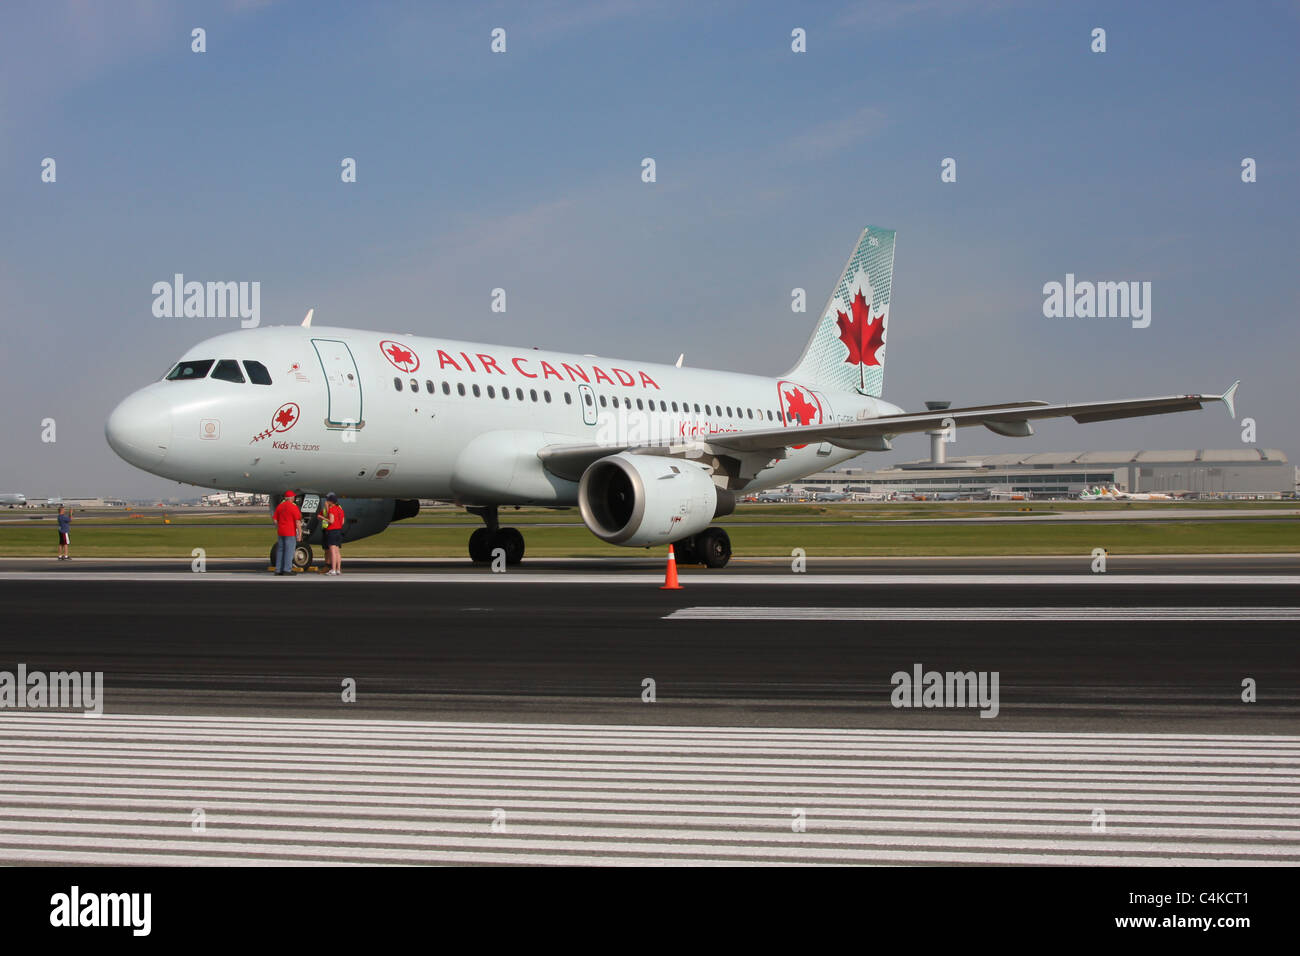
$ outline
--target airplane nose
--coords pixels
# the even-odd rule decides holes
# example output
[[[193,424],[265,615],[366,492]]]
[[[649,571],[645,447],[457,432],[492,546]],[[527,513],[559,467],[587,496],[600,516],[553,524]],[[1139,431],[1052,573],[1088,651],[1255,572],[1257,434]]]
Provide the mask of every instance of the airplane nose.
[[[105,432],[108,443],[119,456],[132,465],[147,470],[157,466],[164,458],[172,438],[171,408],[157,400],[157,395],[146,395],[138,392],[123,400],[111,413],[106,423]]]

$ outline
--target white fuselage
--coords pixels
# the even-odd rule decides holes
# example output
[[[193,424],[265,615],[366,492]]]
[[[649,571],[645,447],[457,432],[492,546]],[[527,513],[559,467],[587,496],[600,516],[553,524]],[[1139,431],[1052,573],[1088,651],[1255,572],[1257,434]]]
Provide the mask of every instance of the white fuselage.
[[[237,331],[206,340],[184,354],[180,362],[232,361],[242,382],[203,377],[155,382],[126,398],[111,415],[105,429],[111,446],[127,461],[154,474],[195,485],[235,491],[277,493],[287,488],[307,488],[355,497],[442,499],[467,504],[576,504],[577,482],[548,474],[536,453],[545,446],[598,443],[612,446],[669,440],[684,442],[725,432],[778,428],[790,424],[790,390],[809,422],[850,422],[902,411],[887,402],[851,393],[827,393],[796,383],[760,376],[352,329],[288,326]],[[790,482],[862,453],[822,443],[791,450],[738,491],[750,491]],[[271,384],[249,382],[248,362],[262,363]]]

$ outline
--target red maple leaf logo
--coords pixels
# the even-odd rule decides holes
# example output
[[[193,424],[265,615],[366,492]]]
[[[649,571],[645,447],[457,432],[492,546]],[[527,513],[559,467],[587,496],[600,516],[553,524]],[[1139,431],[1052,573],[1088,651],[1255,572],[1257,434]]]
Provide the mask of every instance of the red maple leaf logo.
[[[863,366],[876,366],[880,364],[875,354],[883,344],[884,327],[883,312],[873,318],[871,314],[871,304],[866,301],[860,289],[851,302],[852,318],[844,312],[837,310],[837,324],[840,330],[840,340],[849,348],[845,363]]]
[[[794,421],[801,425],[807,425],[816,423],[819,411],[817,407],[809,402],[802,391],[796,387],[793,391],[783,391],[786,402],[787,421]]]
[[[294,414],[292,410],[286,407],[279,410],[274,418],[277,425],[283,428],[291,424],[294,420]]]
[[[380,350],[388,361],[400,370],[408,373],[416,371],[420,366],[420,360],[414,351],[396,342],[389,340],[379,342]]]

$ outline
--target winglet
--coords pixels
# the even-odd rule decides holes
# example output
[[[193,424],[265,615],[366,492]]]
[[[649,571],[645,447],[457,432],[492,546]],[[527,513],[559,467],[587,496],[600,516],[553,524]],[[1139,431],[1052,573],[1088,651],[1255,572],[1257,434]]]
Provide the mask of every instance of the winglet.
[[[314,307],[307,312],[307,313],[304,319],[301,323],[302,327],[306,328],[310,327],[314,311]]]
[[[684,359],[684,353],[681,353],[675,363],[675,367],[682,368]]]
[[[1235,394],[1237,389],[1240,384],[1240,380],[1236,380],[1219,398],[1227,407],[1230,417],[1235,420]]]

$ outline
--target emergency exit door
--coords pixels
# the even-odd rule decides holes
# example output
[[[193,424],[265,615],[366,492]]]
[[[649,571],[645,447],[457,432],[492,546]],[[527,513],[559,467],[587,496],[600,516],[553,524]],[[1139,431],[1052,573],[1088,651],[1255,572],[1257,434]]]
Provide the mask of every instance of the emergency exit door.
[[[339,340],[313,339],[312,343],[317,353],[326,382],[327,392],[327,403],[326,424],[330,427],[343,428],[347,427],[360,428],[365,424],[362,415],[362,390],[356,363],[347,344]]]
[[[579,401],[581,408],[584,423],[588,425],[595,425],[597,421],[597,410],[593,390],[589,385],[579,384],[577,388]]]

